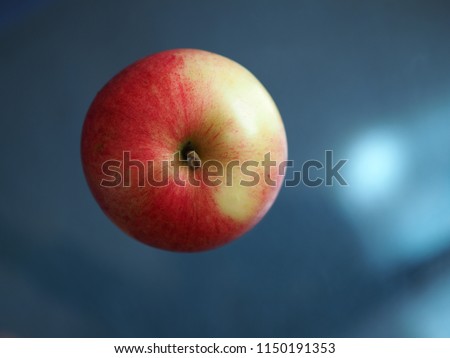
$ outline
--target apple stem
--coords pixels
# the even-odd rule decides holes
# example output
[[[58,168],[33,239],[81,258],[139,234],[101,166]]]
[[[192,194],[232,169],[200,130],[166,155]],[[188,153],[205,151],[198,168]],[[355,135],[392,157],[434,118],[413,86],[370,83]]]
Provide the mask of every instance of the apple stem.
[[[192,150],[188,152],[186,156],[187,160],[189,166],[194,169],[201,166],[201,160],[197,153],[193,150]]]

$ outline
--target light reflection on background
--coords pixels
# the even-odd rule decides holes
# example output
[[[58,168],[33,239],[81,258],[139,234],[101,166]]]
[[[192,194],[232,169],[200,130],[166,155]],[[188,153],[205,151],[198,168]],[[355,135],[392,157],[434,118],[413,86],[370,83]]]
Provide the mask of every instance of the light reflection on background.
[[[402,133],[401,129],[389,128],[377,128],[370,130],[358,136],[345,157],[349,159],[346,169],[346,178],[350,187],[345,192],[348,196],[346,199],[351,201],[358,209],[367,210],[373,210],[382,207],[390,202],[393,198],[398,195],[407,180],[411,152],[410,145]]]
[[[407,264],[437,254],[440,250],[450,246],[450,168],[449,164],[450,142],[450,111],[447,103],[435,109],[424,111],[393,120],[391,125],[375,126],[354,134],[349,140],[348,147],[340,153],[349,160],[343,171],[349,186],[339,190],[339,199],[350,220],[358,231],[368,256],[380,269],[388,270],[395,266]]]
[[[434,262],[447,262],[450,245],[450,111],[447,100],[431,108],[423,109],[392,121],[393,125],[373,126],[352,135],[347,148],[341,152],[349,159],[345,173],[349,186],[339,190],[339,200],[349,220],[358,232],[368,260],[384,275],[397,271],[410,283],[390,304],[383,306],[369,315],[360,327],[360,337],[376,333],[381,336],[430,337],[448,337],[450,333],[450,280]],[[427,281],[416,281],[415,272],[428,272]]]

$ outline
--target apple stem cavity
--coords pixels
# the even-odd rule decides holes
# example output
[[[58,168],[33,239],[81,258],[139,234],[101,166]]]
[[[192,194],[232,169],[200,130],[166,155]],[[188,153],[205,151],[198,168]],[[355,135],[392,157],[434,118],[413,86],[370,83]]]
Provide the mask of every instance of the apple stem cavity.
[[[194,150],[190,150],[186,155],[187,160],[189,167],[191,167],[193,169],[197,168],[201,166],[201,160],[197,153]]]
[[[195,169],[199,167],[201,167],[202,162],[199,156],[195,150],[195,147],[191,141],[187,141],[183,146],[181,150],[181,154],[182,160],[187,161],[188,165],[191,169]]]

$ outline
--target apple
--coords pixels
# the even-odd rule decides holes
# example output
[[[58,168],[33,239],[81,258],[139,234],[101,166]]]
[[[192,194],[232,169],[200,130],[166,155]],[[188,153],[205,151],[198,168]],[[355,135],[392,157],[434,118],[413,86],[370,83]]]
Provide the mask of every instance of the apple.
[[[144,58],[127,67],[108,82],[95,98],[89,109],[82,129],[81,148],[82,165],[90,190],[103,211],[115,224],[132,237],[154,247],[173,251],[192,252],[216,248],[237,238],[249,230],[265,215],[278,195],[284,176],[283,164],[287,159],[287,142],[283,122],[274,101],[260,82],[246,69],[237,63],[220,55],[197,49],[175,49],[161,52]]]

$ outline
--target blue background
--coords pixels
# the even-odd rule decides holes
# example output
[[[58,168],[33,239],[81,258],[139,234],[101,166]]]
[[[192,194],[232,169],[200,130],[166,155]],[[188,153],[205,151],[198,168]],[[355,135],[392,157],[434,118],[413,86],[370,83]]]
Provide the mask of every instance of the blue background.
[[[338,336],[425,337],[450,336],[450,6],[447,1],[108,1],[29,1],[0,3],[0,156],[0,336],[37,337],[168,337]],[[267,217],[243,238],[223,248],[201,254],[177,254],[149,248],[123,235],[102,213],[89,192],[82,173],[79,152],[80,133],[86,111],[95,94],[114,74],[138,58],[166,49],[181,47],[199,48],[223,54],[244,65],[260,79],[275,99],[285,122],[289,144],[289,155],[298,170],[306,159],[323,160],[326,149],[334,150],[335,159],[349,159],[342,173],[350,186],[284,188]]]

